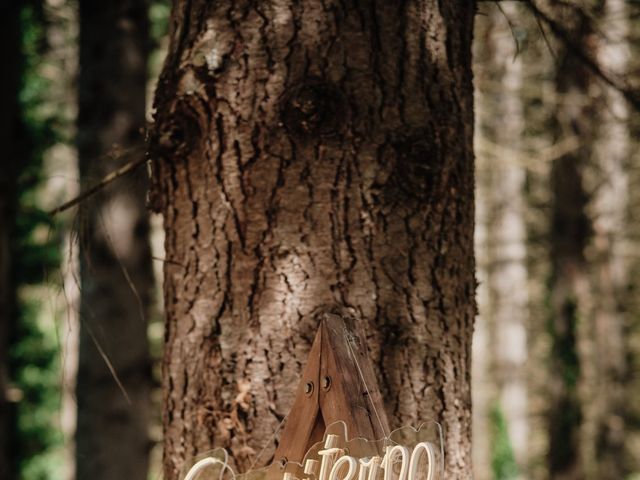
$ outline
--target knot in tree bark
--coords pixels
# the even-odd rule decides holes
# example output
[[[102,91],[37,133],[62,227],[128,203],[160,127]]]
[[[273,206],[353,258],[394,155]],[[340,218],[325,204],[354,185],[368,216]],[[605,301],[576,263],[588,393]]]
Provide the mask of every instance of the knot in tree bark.
[[[441,157],[440,147],[434,132],[428,129],[423,129],[412,134],[400,138],[392,143],[395,156],[395,164],[389,180],[389,187],[392,192],[406,198],[410,198],[423,201],[430,198],[438,184],[443,164]]]
[[[347,102],[345,97],[337,87],[321,80],[311,80],[294,89],[292,93],[284,100],[282,111],[282,122],[288,130],[298,137],[321,136],[332,136],[340,133],[345,125],[348,112]]]

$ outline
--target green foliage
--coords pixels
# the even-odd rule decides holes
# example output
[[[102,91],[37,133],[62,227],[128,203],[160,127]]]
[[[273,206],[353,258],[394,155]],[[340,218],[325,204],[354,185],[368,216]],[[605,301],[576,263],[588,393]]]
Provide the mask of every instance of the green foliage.
[[[47,112],[45,97],[50,81],[40,74],[42,55],[46,47],[45,24],[38,3],[25,5],[21,14],[23,66],[21,90],[19,96],[22,122],[21,153],[17,183],[17,209],[11,248],[14,268],[13,283],[17,290],[17,305],[15,323],[10,341],[9,365],[13,385],[21,393],[16,408],[14,447],[18,476],[24,480],[46,480],[55,478],[56,462],[55,448],[62,443],[61,434],[56,426],[60,402],[58,348],[55,323],[43,315],[43,302],[39,297],[42,291],[38,286],[47,281],[47,277],[59,264],[59,239],[50,235],[54,225],[49,215],[38,207],[37,190],[43,179],[42,164],[44,152],[57,140],[54,115]]]
[[[168,0],[153,0],[149,8],[150,30],[150,36],[154,44],[157,45],[167,36],[171,7],[171,2]]]
[[[582,414],[581,403],[578,396],[578,383],[581,372],[581,366],[577,348],[577,330],[580,320],[577,300],[572,294],[565,297],[558,310],[554,311],[551,302],[551,293],[555,287],[550,278],[547,290],[546,304],[549,314],[547,325],[548,331],[551,341],[551,357],[549,361],[549,368],[561,381],[556,387],[555,396],[550,405],[548,413],[549,450],[548,457],[549,467],[552,472],[562,471],[576,462],[578,453],[577,437],[582,421]]]
[[[37,189],[43,180],[42,163],[44,154],[58,139],[55,126],[56,118],[52,113],[47,112],[45,95],[51,83],[39,71],[45,40],[44,21],[35,7],[28,5],[23,9],[22,17],[24,66],[20,99],[20,103],[24,134],[23,156],[20,167],[17,185],[18,203],[13,249],[16,275],[15,284],[20,285],[41,283],[45,280],[44,273],[59,264],[58,239],[50,237],[47,232],[54,231],[54,224],[52,218],[38,206]]]
[[[497,404],[493,406],[490,412],[491,438],[491,461],[493,476],[494,480],[512,480],[517,478],[518,474],[518,470],[512,446],[508,434],[507,423],[500,406]]]
[[[148,71],[150,79],[157,79],[159,75],[164,58],[166,54],[167,33],[169,28],[169,22],[171,7],[171,2],[168,0],[152,0],[149,9],[149,21],[151,45],[151,49],[148,62]]]
[[[580,375],[580,363],[577,350],[577,341],[578,309],[577,300],[570,298],[565,300],[562,306],[562,313],[560,317],[555,319],[555,322],[562,322],[559,328],[554,327],[552,322],[550,325],[550,331],[553,343],[552,350],[552,358],[555,359],[556,365],[563,377],[564,383],[568,389],[575,389]]]
[[[51,325],[47,326],[40,316],[42,305],[35,300],[27,301],[22,300],[20,304],[20,314],[16,334],[17,341],[13,346],[10,359],[12,366],[14,383],[20,389],[22,397],[17,406],[17,434],[16,443],[18,470],[23,480],[46,480],[52,478],[52,449],[62,442],[61,434],[55,427],[56,416],[59,409],[57,340],[55,334],[55,327]]]

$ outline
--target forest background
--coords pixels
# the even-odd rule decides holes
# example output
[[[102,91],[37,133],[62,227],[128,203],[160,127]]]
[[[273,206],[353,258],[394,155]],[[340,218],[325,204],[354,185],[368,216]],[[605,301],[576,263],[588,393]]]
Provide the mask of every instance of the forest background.
[[[474,469],[477,479],[640,479],[640,231],[638,182],[640,174],[638,95],[632,94],[640,79],[640,5],[630,0],[541,3],[538,13],[526,2],[480,2],[476,16],[474,54],[475,100],[477,316],[473,343]],[[111,461],[138,465],[136,478],[161,479],[161,369],[163,336],[162,265],[164,259],[161,217],[146,213],[145,126],[152,120],[151,99],[166,49],[170,5],[168,1],[112,2],[125,9],[83,14],[77,2],[61,0],[21,0],[2,4],[0,32],[5,61],[0,86],[0,133],[4,147],[0,196],[2,248],[1,266],[0,398],[0,478],[40,479],[115,478],[96,471],[94,452],[111,452]],[[116,170],[123,173],[76,206],[52,214],[54,210]],[[104,260],[94,239],[95,225],[104,223],[113,236],[101,240],[121,255]],[[121,131],[107,128],[110,104],[118,104],[126,127]],[[101,43],[107,37],[130,53],[132,58],[114,58]],[[121,416],[105,417],[104,405],[119,407]],[[130,84],[125,90],[108,88],[126,76]],[[115,278],[119,288],[104,290]],[[104,419],[125,425],[113,429]]]

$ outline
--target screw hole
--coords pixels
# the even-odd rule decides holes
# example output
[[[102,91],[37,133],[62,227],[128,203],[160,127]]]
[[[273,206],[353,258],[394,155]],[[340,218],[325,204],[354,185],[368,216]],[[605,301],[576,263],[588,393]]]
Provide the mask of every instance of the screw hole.
[[[304,391],[307,396],[311,395],[311,394],[313,391],[314,387],[313,382],[310,382],[310,381],[305,384]]]

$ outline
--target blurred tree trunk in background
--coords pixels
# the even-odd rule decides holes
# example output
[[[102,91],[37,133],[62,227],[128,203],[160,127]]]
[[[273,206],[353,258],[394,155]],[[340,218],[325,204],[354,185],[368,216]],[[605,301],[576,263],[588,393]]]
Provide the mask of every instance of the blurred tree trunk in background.
[[[527,369],[528,287],[527,279],[524,186],[526,173],[523,158],[521,154],[524,118],[522,99],[522,58],[516,55],[517,45],[508,22],[522,13],[516,5],[507,3],[500,9],[492,8],[488,14],[478,18],[476,68],[477,83],[482,93],[477,101],[477,141],[479,148],[477,171],[477,243],[479,290],[479,317],[474,339],[474,369],[485,380],[477,393],[480,401],[474,402],[474,414],[486,431],[475,430],[477,441],[486,445],[476,467],[476,478],[499,479],[528,478],[527,469],[529,446]],[[485,464],[491,458],[491,473]]]
[[[624,298],[627,275],[623,251],[628,197],[626,165],[628,164],[629,144],[626,102],[616,93],[603,86],[570,47],[564,45],[557,71],[557,108],[554,128],[559,139],[577,137],[579,149],[556,160],[552,170],[553,210],[551,230],[551,255],[553,268],[551,295],[553,349],[551,373],[555,374],[550,418],[550,478],[608,480],[624,478],[627,472],[624,467],[624,383],[627,370],[626,357]],[[624,72],[628,58],[626,14],[623,2],[608,0],[590,3],[586,15],[566,15],[563,21],[575,43],[600,61],[607,72]],[[594,18],[599,19],[600,25],[594,25]]]
[[[148,235],[149,225],[145,207],[146,171],[140,169],[126,181],[117,181],[84,203],[79,213],[81,288],[81,324],[79,366],[77,381],[78,417],[76,440],[77,479],[144,480],[147,475],[150,443],[148,435],[151,376],[147,337],[147,318],[153,285],[152,267]],[[106,1],[80,0],[80,54],[78,140],[81,182],[86,188],[107,173],[143,155],[148,44],[147,0],[128,0]]]
[[[189,458],[217,446],[228,446],[240,470],[248,468],[290,407],[297,382],[317,326],[316,312],[334,308],[362,318],[392,425],[401,426],[431,417],[443,423],[447,478],[471,479],[470,349],[474,315],[473,194],[471,39],[475,8],[472,2],[374,1],[368,3],[309,0],[269,2],[181,0],[174,3],[170,49],[156,94],[157,117],[150,146],[154,169],[153,204],[164,216],[166,239],[165,286],[167,325],[164,365],[164,479],[175,480]],[[261,462],[265,463],[273,453],[273,443]]]
[[[4,64],[3,72],[0,76],[0,143],[3,151],[0,178],[0,479],[16,479],[16,465],[13,439],[15,412],[14,404],[10,398],[9,345],[11,334],[16,318],[16,290],[14,269],[12,263],[12,245],[16,219],[17,195],[16,186],[24,156],[23,133],[21,129],[21,118],[18,94],[20,89],[23,62],[20,17],[22,1],[3,2],[0,8],[0,47]]]
[[[628,362],[625,389],[626,416],[625,423],[625,465],[628,471],[640,472],[640,401],[640,324],[640,187],[640,116],[631,109],[629,121],[629,162],[626,169],[628,174],[629,200],[627,207],[627,224],[626,228],[628,245],[625,249],[629,279],[626,297],[627,327],[625,331],[628,349]],[[639,87],[640,63],[640,4],[634,6],[626,4],[628,11],[628,41],[630,53],[626,70],[637,79],[635,84]]]
[[[528,384],[529,422],[528,479],[533,480],[545,480],[549,479],[548,464],[549,436],[548,411],[553,400],[548,394],[550,374],[549,363],[550,356],[549,303],[549,280],[551,276],[551,265],[549,251],[549,219],[552,213],[551,170],[554,160],[563,154],[576,148],[575,140],[556,139],[549,125],[549,118],[555,110],[554,83],[555,61],[534,17],[528,13],[518,17],[511,16],[511,20],[518,18],[521,30],[517,30],[524,77],[524,87],[521,92],[525,120],[523,140],[527,171],[525,183],[525,217],[527,232],[527,264],[529,304],[527,314],[529,318],[528,341]]]
[[[586,478],[592,480],[613,480],[625,478],[629,472],[624,466],[625,422],[626,407],[624,394],[627,370],[627,342],[625,336],[626,319],[624,295],[628,279],[627,262],[624,251],[625,239],[629,231],[627,227],[627,208],[629,200],[628,173],[630,150],[628,104],[618,92],[603,86],[593,101],[598,102],[598,111],[589,119],[597,129],[591,168],[593,169],[590,190],[594,194],[589,206],[593,229],[592,243],[587,254],[593,288],[592,307],[585,337],[587,342],[583,373],[584,385],[582,394],[584,399],[583,450]],[[604,0],[594,14],[598,20],[597,29],[598,33],[595,56],[607,72],[626,72],[630,53],[628,45],[629,19],[624,0]]]
[[[591,239],[591,222],[586,210],[589,198],[584,179],[585,169],[593,154],[596,127],[592,119],[596,112],[589,96],[593,81],[590,71],[570,49],[561,46],[556,69],[556,109],[550,127],[558,142],[576,136],[579,145],[577,149],[554,160],[551,173],[552,204],[550,234],[551,281],[549,286],[550,328],[552,340],[549,392],[549,474],[551,479],[576,480],[584,478],[585,474],[581,460],[581,427],[584,413],[580,396],[581,360],[579,338],[590,314],[592,295],[585,253]],[[563,23],[582,48],[588,48],[591,34],[589,17],[576,18],[566,14]]]

